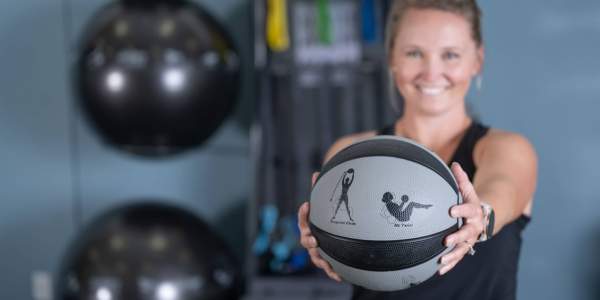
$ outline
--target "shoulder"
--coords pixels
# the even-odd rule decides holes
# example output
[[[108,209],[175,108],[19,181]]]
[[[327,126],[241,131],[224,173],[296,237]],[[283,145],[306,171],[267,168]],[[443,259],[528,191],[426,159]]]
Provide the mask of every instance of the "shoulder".
[[[347,135],[340,138],[334,142],[327,152],[325,156],[324,162],[327,162],[332,157],[340,151],[345,148],[359,141],[376,135],[376,131],[368,131]]]
[[[531,164],[536,164],[537,160],[537,155],[534,147],[530,141],[524,136],[520,134],[504,130],[491,128],[486,135],[479,140],[475,147],[474,154],[475,163],[491,159],[504,161],[505,160],[516,160],[522,163]]]
[[[533,196],[537,185],[538,161],[536,152],[531,142],[524,136],[516,133],[495,129],[491,129],[476,145],[473,158],[478,171],[475,180],[476,189],[482,184],[494,182],[504,187],[505,193],[512,193],[515,199],[519,199],[522,206],[520,213],[531,216]]]

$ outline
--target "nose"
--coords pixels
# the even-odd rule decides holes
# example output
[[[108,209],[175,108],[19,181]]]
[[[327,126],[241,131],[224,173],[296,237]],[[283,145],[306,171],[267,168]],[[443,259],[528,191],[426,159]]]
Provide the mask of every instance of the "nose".
[[[434,57],[429,56],[424,59],[422,68],[421,77],[424,81],[429,82],[435,82],[443,73],[443,67],[442,62]]]

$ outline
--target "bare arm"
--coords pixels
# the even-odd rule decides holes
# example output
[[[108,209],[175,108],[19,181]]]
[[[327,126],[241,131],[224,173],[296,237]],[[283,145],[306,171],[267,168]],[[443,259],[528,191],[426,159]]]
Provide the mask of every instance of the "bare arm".
[[[503,132],[492,132],[483,143],[480,151],[475,156],[475,160],[478,170],[473,181],[474,188],[480,200],[490,203],[494,209],[496,217],[494,232],[498,232],[507,224],[515,220],[523,213],[530,213],[526,210],[532,201],[537,181],[537,156],[533,147],[528,140],[518,134]]]
[[[441,260],[443,266],[440,270],[440,274],[444,274],[453,268],[466,254],[484,229],[483,213],[480,204],[481,200],[487,202],[495,209],[496,221],[494,227],[494,234],[498,232],[507,224],[519,217],[522,213],[526,213],[530,207],[537,180],[537,157],[531,144],[523,137],[516,134],[497,131],[493,131],[477,144],[473,158],[478,169],[472,184],[466,174],[458,164],[452,164],[452,171],[458,182],[460,191],[463,197],[463,204],[455,206],[451,209],[451,215],[456,218],[463,218],[465,223],[460,230],[446,237],[445,242],[447,246],[456,246],[451,252],[443,256]]]

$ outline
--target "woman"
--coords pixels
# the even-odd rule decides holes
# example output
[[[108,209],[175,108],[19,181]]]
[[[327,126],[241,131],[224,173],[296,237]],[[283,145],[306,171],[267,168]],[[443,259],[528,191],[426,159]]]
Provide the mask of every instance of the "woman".
[[[465,203],[453,207],[450,211],[451,217],[464,219],[464,226],[458,231],[446,237],[444,243],[453,250],[441,258],[439,273],[420,285],[403,291],[391,292],[377,292],[354,287],[353,299],[514,299],[516,294],[516,274],[521,241],[520,234],[529,220],[537,175],[537,159],[535,151],[527,139],[518,134],[486,127],[470,117],[466,108],[465,97],[473,79],[478,77],[482,70],[484,51],[480,25],[480,10],[474,0],[395,0],[388,23],[386,43],[389,67],[396,87],[404,99],[403,115],[391,126],[380,130],[360,133],[344,137],[337,141],[327,153],[326,160],[348,145],[365,138],[382,134],[390,134],[410,138],[432,150],[450,165]],[[333,280],[342,281],[317,251],[317,244],[307,225],[309,205],[305,203],[299,208],[299,225],[301,232],[301,244],[308,249],[313,263],[324,270]]]

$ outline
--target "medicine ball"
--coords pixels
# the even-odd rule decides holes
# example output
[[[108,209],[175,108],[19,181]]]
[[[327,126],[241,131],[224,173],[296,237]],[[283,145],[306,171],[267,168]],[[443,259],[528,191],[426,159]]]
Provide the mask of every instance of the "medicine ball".
[[[233,109],[240,87],[240,66],[238,52],[226,30],[212,17],[198,6],[186,1],[174,0],[125,0],[107,5],[98,12],[87,26],[81,39],[78,57],[74,70],[74,84],[81,106],[99,135],[108,143],[136,154],[154,156],[180,152],[202,144],[218,127]]]
[[[442,242],[447,235],[458,230],[461,221],[450,217],[449,210],[452,206],[463,202],[456,181],[448,167],[432,152],[410,140],[391,136],[378,136],[351,145],[339,152],[324,165],[311,193],[309,218],[311,230],[318,242],[320,255],[331,264],[334,270],[345,280],[372,290],[385,291],[401,290],[417,285],[433,276],[438,270],[440,257],[449,250]]]
[[[111,209],[94,220],[77,236],[63,260],[57,283],[57,292],[56,299],[65,300],[95,299],[100,300],[128,300],[132,299],[145,300],[232,300],[240,298],[242,291],[242,278],[240,266],[226,245],[211,229],[206,223],[188,211],[169,205],[154,203],[139,203]]]

